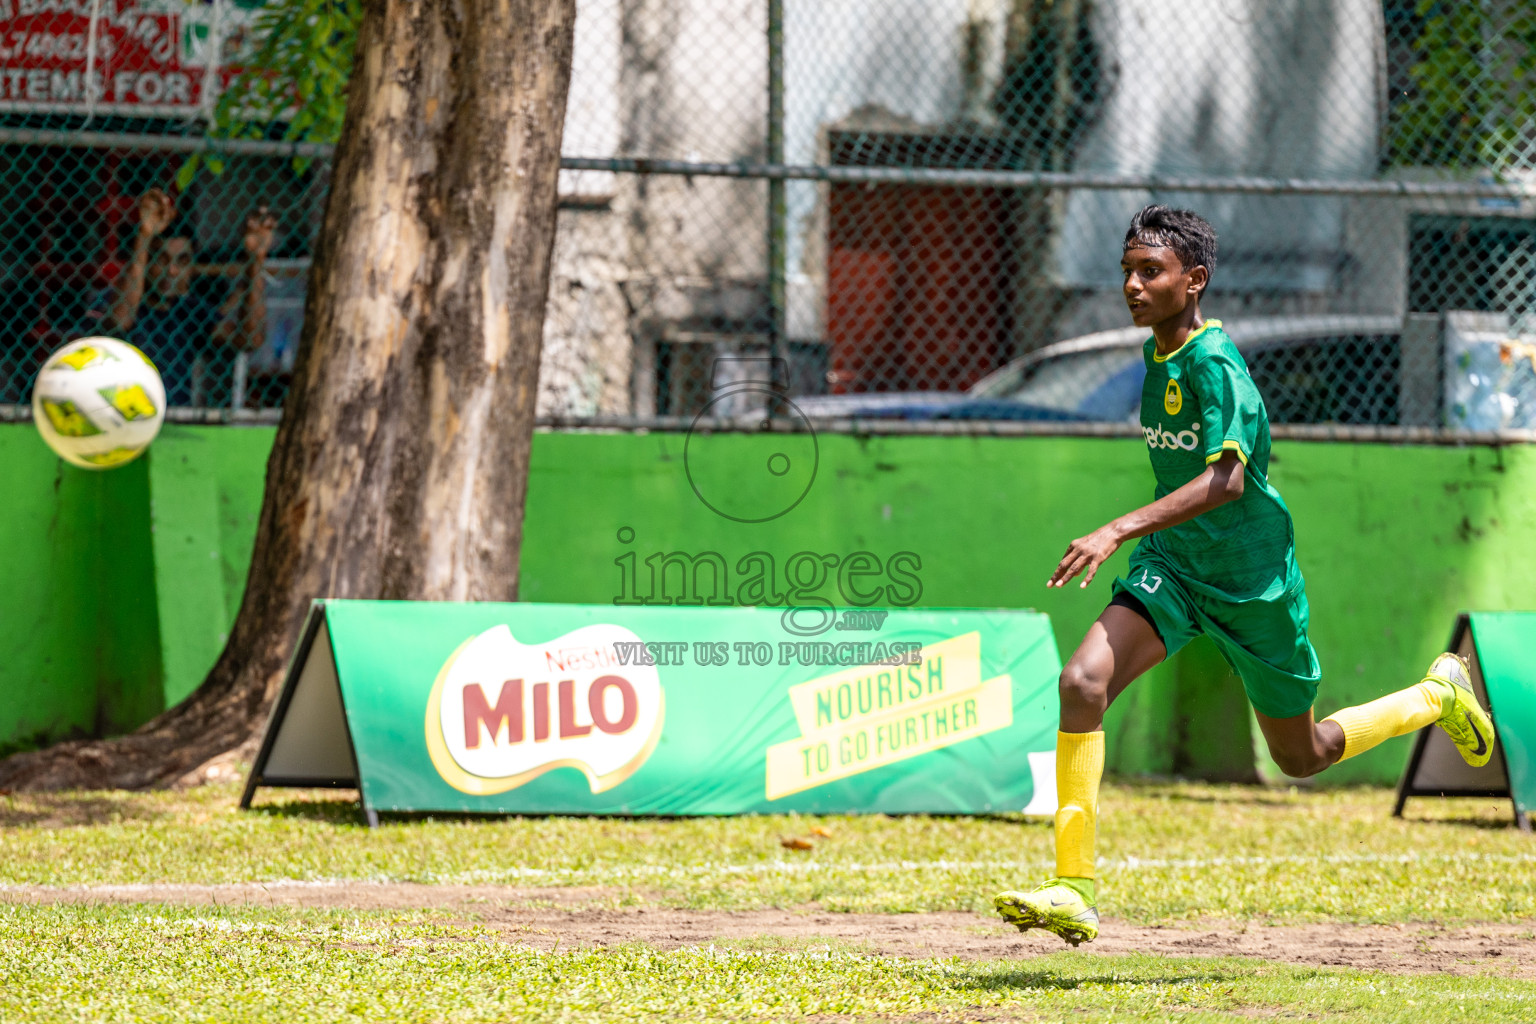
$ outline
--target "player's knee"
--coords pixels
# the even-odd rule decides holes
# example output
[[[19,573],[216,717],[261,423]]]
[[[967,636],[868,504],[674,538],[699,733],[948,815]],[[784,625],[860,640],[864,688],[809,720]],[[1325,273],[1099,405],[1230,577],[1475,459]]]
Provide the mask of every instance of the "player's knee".
[[[1326,758],[1314,751],[1283,749],[1271,746],[1270,753],[1275,763],[1284,774],[1293,778],[1302,778],[1309,777],[1318,773],[1328,766]]]
[[[1059,678],[1059,693],[1062,707],[1102,711],[1107,707],[1108,678],[1093,671],[1076,659],[1072,659],[1063,670]]]

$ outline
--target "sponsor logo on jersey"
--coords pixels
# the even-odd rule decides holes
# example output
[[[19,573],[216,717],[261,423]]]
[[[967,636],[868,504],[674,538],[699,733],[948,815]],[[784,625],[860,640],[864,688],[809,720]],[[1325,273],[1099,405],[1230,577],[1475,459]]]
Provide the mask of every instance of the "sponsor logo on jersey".
[[[1164,396],[1164,407],[1167,414],[1171,415],[1178,415],[1182,409],[1183,403],[1183,397],[1177,381],[1169,379]]]
[[[1196,451],[1200,446],[1199,432],[1201,425],[1198,421],[1191,425],[1192,429],[1183,430],[1176,433],[1164,429],[1161,423],[1154,427],[1144,425],[1143,430],[1150,449],[1166,449]]]

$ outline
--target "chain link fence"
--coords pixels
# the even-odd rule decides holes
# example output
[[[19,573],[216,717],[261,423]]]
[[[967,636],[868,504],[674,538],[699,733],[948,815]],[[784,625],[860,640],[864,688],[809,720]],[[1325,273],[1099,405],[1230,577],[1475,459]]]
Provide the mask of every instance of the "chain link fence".
[[[1144,333],[1130,327],[1120,290],[1120,242],[1132,212],[1153,201],[1197,209],[1216,225],[1222,246],[1203,311],[1223,320],[1247,359],[1275,423],[1410,432],[1536,430],[1536,11],[1520,0],[580,0],[539,400],[546,423],[652,424],[787,411],[785,403],[754,404],[739,385],[758,381],[815,422],[896,421],[914,429],[1135,430]],[[0,0],[0,218],[0,404],[24,404],[42,356],[69,337],[102,332],[134,340],[160,364],[173,404],[212,418],[270,414],[282,404],[302,323],[304,281],[327,185],[326,148],[208,140],[213,95],[249,47],[250,8],[239,4],[107,0],[96,6],[51,0]],[[173,195],[177,218],[145,245],[140,205],[151,188]],[[254,257],[246,217],[264,205],[277,220],[263,258]],[[216,153],[222,172],[181,173],[192,152]]]
[[[6,170],[9,202],[0,207],[1,303],[5,311],[0,347],[0,402],[27,402],[33,375],[49,352],[73,337],[96,334],[126,338],[141,347],[160,368],[171,406],[210,409],[277,408],[287,388],[302,322],[305,277],[324,194],[324,163],[295,172],[292,157],[257,150],[256,154],[226,153],[223,176],[201,175],[185,191],[174,188],[178,170],[204,142],[195,136],[104,130],[75,131],[0,125],[0,165]],[[264,207],[273,212],[274,230],[261,260],[245,250],[246,217]],[[172,220],[156,233],[140,225],[142,197],[154,189],[167,196]],[[142,128],[141,123],[101,127]]]

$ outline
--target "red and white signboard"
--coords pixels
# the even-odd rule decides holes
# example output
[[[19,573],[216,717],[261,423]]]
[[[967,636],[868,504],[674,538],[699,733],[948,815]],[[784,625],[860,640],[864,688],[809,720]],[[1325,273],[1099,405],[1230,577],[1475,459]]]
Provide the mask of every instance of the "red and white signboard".
[[[194,4],[173,0],[0,0],[0,112],[83,112],[89,107],[100,113],[133,116],[185,116],[202,109],[212,66],[220,90],[238,73],[238,61],[247,51],[254,12],[230,3]]]

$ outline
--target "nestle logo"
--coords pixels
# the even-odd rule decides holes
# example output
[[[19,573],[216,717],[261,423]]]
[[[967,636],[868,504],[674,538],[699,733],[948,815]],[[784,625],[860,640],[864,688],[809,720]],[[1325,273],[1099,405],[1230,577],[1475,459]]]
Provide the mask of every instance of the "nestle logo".
[[[616,667],[618,665],[611,646],[594,647],[564,648],[545,651],[546,669],[555,673],[576,670]]]

